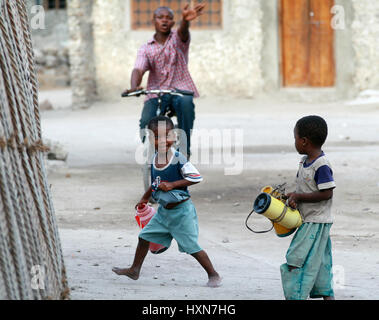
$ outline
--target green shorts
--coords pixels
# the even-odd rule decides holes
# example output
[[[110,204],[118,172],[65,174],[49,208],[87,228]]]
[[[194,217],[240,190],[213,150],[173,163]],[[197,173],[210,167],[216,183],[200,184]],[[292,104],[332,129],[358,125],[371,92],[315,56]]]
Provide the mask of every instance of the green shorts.
[[[286,299],[297,300],[307,299],[309,297],[314,298],[334,296],[333,287],[332,258],[332,248],[329,234],[332,223],[304,223],[299,228],[293,238],[286,255],[287,263],[280,266],[283,290]],[[297,267],[291,271],[288,266]]]
[[[191,200],[191,198],[172,209],[165,209],[161,204],[158,208],[157,212],[140,233],[139,237],[147,241],[160,244],[168,248],[171,244],[172,239],[177,240],[179,251],[191,254],[198,252],[202,250],[198,243],[198,220],[196,210]]]

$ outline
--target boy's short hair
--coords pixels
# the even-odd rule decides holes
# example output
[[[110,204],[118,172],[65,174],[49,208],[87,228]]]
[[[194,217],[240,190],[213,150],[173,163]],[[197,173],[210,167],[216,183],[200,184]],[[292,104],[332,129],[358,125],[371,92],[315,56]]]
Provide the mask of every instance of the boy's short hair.
[[[322,117],[315,115],[309,115],[311,116],[306,116],[298,120],[296,124],[297,132],[300,138],[305,137],[309,139],[315,146],[321,147],[326,140],[328,133],[328,129],[326,121]]]
[[[165,122],[168,129],[174,129],[174,125],[172,121],[169,117],[163,116],[156,116],[149,121],[148,125],[148,129],[152,130],[157,129],[160,122]]]

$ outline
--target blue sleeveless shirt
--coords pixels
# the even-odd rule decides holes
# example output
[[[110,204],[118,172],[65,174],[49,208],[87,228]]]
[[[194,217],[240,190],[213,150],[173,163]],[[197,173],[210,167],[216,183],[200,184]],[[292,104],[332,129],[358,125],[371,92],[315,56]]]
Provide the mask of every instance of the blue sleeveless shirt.
[[[157,152],[155,155],[151,167],[151,182],[153,191],[157,190],[160,183],[163,182],[172,182],[185,179],[192,182],[199,182],[203,180],[202,176],[200,174],[196,168],[190,163],[184,155],[175,149],[171,149],[173,154],[169,162],[165,167],[161,168],[157,168],[155,164],[156,162]],[[185,191],[189,194],[187,186],[182,188],[177,189]]]

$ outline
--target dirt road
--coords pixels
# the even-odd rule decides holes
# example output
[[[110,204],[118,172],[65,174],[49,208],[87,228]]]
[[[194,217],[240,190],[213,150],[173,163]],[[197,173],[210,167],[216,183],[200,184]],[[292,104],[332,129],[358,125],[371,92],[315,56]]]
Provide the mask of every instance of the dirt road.
[[[210,132],[214,130],[243,130],[243,158],[234,154],[233,162],[224,163],[228,158],[222,153],[221,163],[196,163],[204,178],[203,182],[191,188],[192,198],[198,212],[200,228],[200,244],[207,251],[217,270],[223,276],[223,285],[215,289],[206,287],[206,274],[192,257],[178,252],[175,240],[169,250],[160,255],[148,254],[139,281],[117,276],[110,270],[114,266],[127,266],[131,264],[137,242],[138,228],[134,220],[134,206],[143,193],[140,167],[135,161],[135,150],[139,145],[137,129],[141,103],[138,99],[126,100],[111,104],[98,103],[88,110],[67,110],[45,111],[42,116],[43,136],[58,141],[70,152],[66,165],[58,164],[49,172],[49,177],[73,299],[283,299],[279,269],[284,260],[291,237],[279,238],[272,232],[264,234],[253,234],[243,225],[259,189],[264,186],[287,182],[287,190],[291,190],[300,157],[294,149],[293,127],[297,119],[304,115],[319,114],[327,120],[329,127],[329,137],[324,149],[333,166],[336,183],[333,210],[335,221],[331,231],[335,277],[335,293],[337,299],[379,299],[379,131],[379,105],[349,105],[342,103],[307,104],[262,100],[234,100],[206,98],[197,100],[195,128]],[[268,227],[266,219],[254,216],[249,223],[257,228]],[[225,175],[225,169],[234,165],[243,170],[237,175]]]

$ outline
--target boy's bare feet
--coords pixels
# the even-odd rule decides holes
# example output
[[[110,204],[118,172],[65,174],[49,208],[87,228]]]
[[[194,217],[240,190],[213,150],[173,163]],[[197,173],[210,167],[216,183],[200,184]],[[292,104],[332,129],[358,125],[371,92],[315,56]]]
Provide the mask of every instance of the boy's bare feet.
[[[135,271],[130,268],[128,268],[122,269],[117,267],[113,267],[112,270],[114,272],[118,275],[122,275],[127,276],[132,279],[135,280],[137,280],[139,277],[139,272]]]
[[[215,270],[207,254],[204,250],[201,250],[201,251],[191,254],[201,265],[206,271],[208,275],[208,281],[207,286],[212,288],[219,287],[221,284],[221,279],[222,279],[219,275]]]
[[[209,279],[207,285],[209,287],[215,288],[221,286],[222,278],[217,274],[213,276],[209,276]]]

